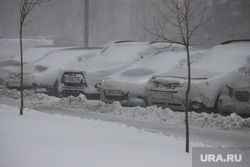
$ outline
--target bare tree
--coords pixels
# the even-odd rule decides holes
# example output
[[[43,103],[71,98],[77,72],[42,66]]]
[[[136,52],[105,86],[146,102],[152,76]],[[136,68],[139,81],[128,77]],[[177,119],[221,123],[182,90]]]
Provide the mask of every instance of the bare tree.
[[[27,23],[26,20],[26,19],[30,14],[30,13],[36,6],[43,7],[42,5],[46,3],[53,1],[51,0],[18,0],[20,12],[20,27],[19,31],[20,39],[20,44],[21,62],[21,83],[20,87],[21,91],[21,102],[20,111],[20,115],[23,115],[23,80],[23,47],[22,43],[23,33],[23,27],[32,21],[30,19]]]
[[[205,13],[207,9],[207,4],[206,0],[162,0],[164,5],[160,6],[154,5],[160,13],[160,18],[154,21],[154,31],[150,30],[143,26],[145,30],[154,36],[156,36],[156,40],[163,40],[172,43],[181,44],[185,46],[187,55],[188,77],[188,84],[186,92],[185,101],[185,115],[186,137],[186,152],[189,152],[189,132],[188,111],[189,107],[188,103],[188,99],[191,85],[191,76],[190,59],[190,55],[189,48],[191,44],[191,40],[195,33],[198,28],[202,26],[206,22],[205,17]]]

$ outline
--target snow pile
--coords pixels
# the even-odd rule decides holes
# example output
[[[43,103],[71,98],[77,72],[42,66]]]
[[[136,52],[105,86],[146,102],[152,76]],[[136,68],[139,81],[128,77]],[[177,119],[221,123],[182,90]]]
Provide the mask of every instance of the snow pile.
[[[14,89],[8,90],[10,89],[4,88],[2,89],[0,89],[0,97],[6,97],[10,98],[19,99],[21,96],[21,94],[18,90]],[[24,97],[31,97],[36,95],[37,96],[33,90],[28,90],[24,89],[23,93]],[[44,96],[46,96],[45,94]]]
[[[106,104],[100,101],[95,101],[87,100],[84,95],[80,95],[76,97],[71,96],[67,98],[63,98],[55,102],[51,105],[57,106],[61,106],[73,108],[82,108],[92,110],[92,111],[105,113],[106,112],[110,112],[114,114],[119,115],[123,117],[136,119],[141,120],[146,120],[158,122],[164,122],[174,124],[184,124],[185,116],[184,112],[173,111],[167,107],[166,109],[158,108],[155,106],[150,106],[145,108],[141,107],[122,107],[119,102],[115,102],[111,104]],[[229,116],[223,116],[219,114],[214,114],[190,112],[189,115],[190,124],[195,126],[204,127],[216,128],[226,130],[237,130],[250,131],[250,118],[243,118],[234,113]]]
[[[219,114],[210,113],[212,114],[205,113],[201,113],[191,112],[189,114],[189,124],[195,126],[204,127],[215,128],[225,130],[235,130],[250,131],[250,118],[245,119],[241,117],[234,113],[233,113],[229,116],[223,116]],[[121,107],[119,108],[114,111],[115,114],[119,114],[126,117],[135,118],[141,120],[148,120],[158,122],[164,122],[172,124],[185,124],[185,113],[183,112],[172,111],[171,109],[167,108],[166,109],[158,108],[154,106],[151,106],[146,108],[138,107],[131,108]]]
[[[155,107],[157,106],[141,107],[122,107],[119,102],[115,102],[111,104],[107,104],[98,100],[89,100],[82,94],[77,97],[72,96],[65,98],[58,98],[50,96],[43,94],[36,94],[32,91],[25,90],[24,95],[25,99],[36,105],[42,105],[62,107],[69,108],[78,108],[87,109],[91,111],[105,113],[110,113],[122,117],[140,120],[146,120],[155,122],[159,122],[171,124],[185,124],[185,113],[183,112],[172,111],[172,110],[168,108],[164,109]],[[189,115],[189,123],[194,126],[214,128],[225,130],[239,130],[243,131],[250,132],[250,118],[243,118],[234,113],[228,116],[223,116],[219,114],[214,114],[190,112]],[[0,96],[5,97],[16,98],[20,98],[20,92],[16,91],[17,90],[0,89]]]
[[[212,113],[213,114],[203,113],[199,114],[194,112],[191,112],[189,115],[189,120],[191,124],[202,127],[208,127],[217,128],[225,130],[241,130],[250,131],[250,118],[247,118],[245,119],[241,117],[235,113],[230,114],[232,115],[226,116],[221,116],[220,114],[216,114]]]
[[[122,124],[91,120],[81,119],[74,117],[61,116],[42,113],[32,109],[24,109],[25,115],[19,116],[19,108],[0,104],[0,166],[5,167],[68,167],[122,167],[165,167],[167,163],[173,166],[180,167],[184,166],[188,167],[192,167],[192,154],[188,154],[184,152],[185,144],[184,139],[180,138],[170,137],[137,129],[132,127],[128,127]],[[204,143],[190,142],[191,147],[205,147]]]
[[[143,107],[122,107],[119,102],[115,102],[111,104],[107,104],[100,101],[95,101],[87,100],[84,95],[80,95],[76,97],[71,96],[66,98],[59,99],[59,101],[55,101],[52,105],[57,106],[61,106],[73,108],[79,108],[88,109],[92,111],[105,113],[107,112],[122,116],[122,117],[131,118],[139,120],[146,120],[158,122],[164,122],[174,124],[184,124],[185,116],[184,112],[173,111],[167,107],[166,109],[158,108],[155,106],[150,106],[145,108]],[[245,119],[241,117],[234,113],[229,116],[223,116],[219,114],[214,114],[190,112],[189,115],[189,120],[190,124],[195,126],[204,127],[216,128],[226,130],[237,130],[250,131],[250,118]]]
[[[4,83],[3,82],[7,80],[9,76],[8,72],[4,69],[5,68],[0,67],[0,81],[3,81],[1,82],[0,83],[0,85],[4,85]]]
[[[28,100],[32,102],[32,103],[37,105],[41,104],[45,105],[44,104],[50,105],[49,104],[55,101],[58,101],[58,98],[51,96],[46,95],[41,93],[35,93],[35,91],[33,90],[28,90],[24,89],[23,94],[25,100]],[[6,97],[15,99],[19,99],[21,98],[21,94],[18,90],[14,89],[8,90],[10,89],[4,88],[2,89],[0,89],[0,97]]]
[[[15,89],[10,90],[6,88],[2,88],[4,89],[0,89],[0,96],[2,97],[6,97],[16,99],[20,98],[21,94],[20,96],[20,92]]]

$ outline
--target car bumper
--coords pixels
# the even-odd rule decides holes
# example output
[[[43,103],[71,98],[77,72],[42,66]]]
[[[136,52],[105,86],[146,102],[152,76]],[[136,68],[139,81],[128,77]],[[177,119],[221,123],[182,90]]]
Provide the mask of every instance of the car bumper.
[[[161,91],[149,90],[147,94],[147,98],[146,96],[149,105],[151,105],[164,108],[169,108],[173,110],[178,110],[182,111],[185,110],[185,102],[182,97],[184,96],[179,96],[179,94],[175,92],[171,92]]]
[[[145,107],[146,105],[145,101],[144,100],[144,95],[140,95],[127,92],[123,92],[119,95],[112,94],[108,94],[104,93],[106,92],[105,90],[103,91],[102,89],[100,97],[101,101],[105,102],[106,103],[112,103],[116,101],[118,101],[120,102],[122,106],[140,106]]]
[[[250,115],[250,104],[249,100],[248,102],[240,102],[228,95],[224,95],[219,98],[218,108],[219,112],[224,113],[231,113],[235,112],[236,114],[243,115]]]
[[[83,94],[87,97],[85,98],[92,99],[98,99],[99,101],[100,97],[100,93],[96,91],[87,91],[86,87],[63,87],[59,89],[60,92],[59,93],[61,97],[75,96],[76,97],[80,95],[81,94]]]

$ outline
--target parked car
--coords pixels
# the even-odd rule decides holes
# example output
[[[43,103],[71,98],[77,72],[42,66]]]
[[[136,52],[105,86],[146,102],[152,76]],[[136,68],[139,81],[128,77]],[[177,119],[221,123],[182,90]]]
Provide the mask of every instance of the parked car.
[[[136,63],[125,69],[113,74],[106,77],[103,81],[101,85],[100,94],[100,100],[107,103],[111,103],[115,101],[119,101],[122,105],[127,106],[146,106],[144,99],[144,90],[147,83],[150,78],[155,74],[175,68],[182,66],[186,59],[186,51],[183,45],[170,44],[166,44],[166,48],[158,51],[151,55]],[[195,48],[191,48],[191,53],[200,53],[203,51],[199,51]],[[196,54],[195,57],[199,55]]]
[[[191,88],[189,96],[189,104],[190,110],[205,111],[205,110],[216,111],[219,97],[223,88],[232,83],[238,80],[249,76],[250,62],[250,41],[246,40],[242,41],[230,41],[226,42],[207,50],[200,58],[191,65]],[[147,100],[150,105],[154,105],[175,110],[185,110],[185,97],[187,88],[188,76],[188,69],[187,68],[182,68],[158,75],[153,76],[149,81],[145,89],[145,95]]]
[[[223,88],[222,92],[219,98],[218,105],[218,110],[219,110],[221,114],[228,113],[232,113],[234,112],[240,115],[249,116],[250,114],[250,77],[246,77],[231,84],[226,86],[227,87]]]
[[[119,41],[109,44],[94,57],[85,62],[79,62],[71,64],[66,67],[61,69],[61,72],[59,76],[59,85],[58,90],[61,96],[71,96],[69,95],[77,96],[80,94],[84,94],[87,98],[92,99],[100,99],[100,91],[99,93],[101,83],[105,76],[110,75],[131,65],[137,62],[157,50],[148,44],[150,43],[131,41]]]
[[[58,84],[57,78],[58,78],[60,68],[73,62],[85,61],[95,55],[95,53],[100,49],[95,47],[93,48],[73,47],[62,47],[48,46],[39,47],[31,48],[24,53],[25,57],[24,58],[24,62],[23,85],[25,89],[34,89],[36,93],[44,93],[57,96],[58,94],[57,90]],[[8,73],[8,77],[6,81],[6,87],[10,89],[20,89],[20,77],[21,79],[20,70],[20,64],[17,60],[13,61],[5,60],[6,64],[4,68],[7,73]],[[13,65],[13,62],[17,63]]]

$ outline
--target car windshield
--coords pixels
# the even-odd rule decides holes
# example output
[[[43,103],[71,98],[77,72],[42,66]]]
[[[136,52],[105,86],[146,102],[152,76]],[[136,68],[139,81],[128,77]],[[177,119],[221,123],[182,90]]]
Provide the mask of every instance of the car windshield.
[[[155,73],[154,71],[147,69],[133,69],[125,71],[122,73],[123,76],[136,77],[142,76],[151,75]]]
[[[153,51],[154,50],[145,44],[146,43],[140,42],[124,42],[118,43],[120,42],[116,43],[110,45],[103,49],[95,58],[95,59],[104,60],[111,60],[114,62],[121,62],[132,61],[137,58],[139,58],[141,54],[147,51],[147,49],[149,49]]]

